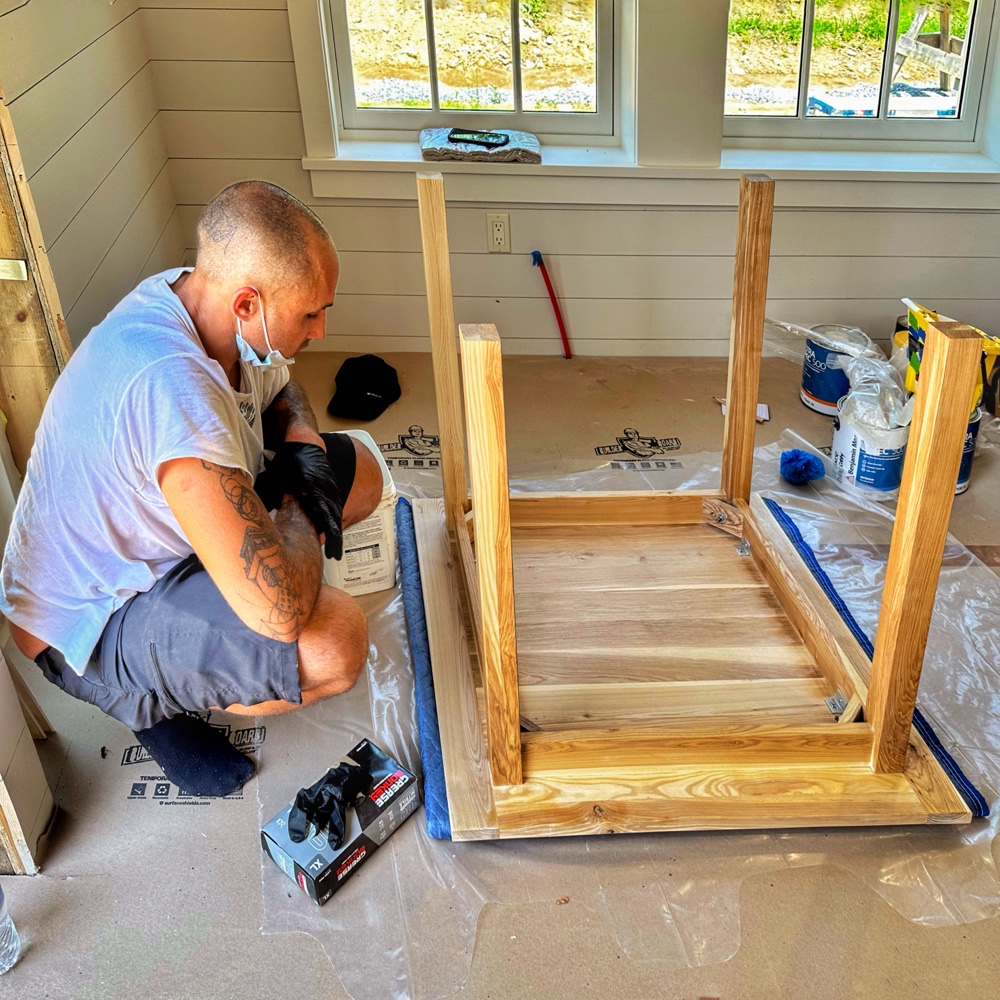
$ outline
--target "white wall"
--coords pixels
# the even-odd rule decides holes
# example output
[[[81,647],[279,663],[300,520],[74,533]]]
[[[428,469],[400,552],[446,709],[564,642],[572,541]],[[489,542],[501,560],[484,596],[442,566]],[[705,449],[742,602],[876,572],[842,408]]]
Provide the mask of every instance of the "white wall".
[[[315,197],[300,159],[306,153],[284,0],[71,0],[36,0],[0,19],[0,30],[20,16],[19,39],[34,39],[37,57],[15,50],[6,31],[0,32],[0,66],[16,55],[19,95],[12,108],[25,152],[65,306],[76,337],[125,291],[138,273],[170,265],[192,246],[199,209],[225,184],[257,176],[281,184],[315,207],[343,251],[342,279],[325,346],[334,349],[385,351],[428,348],[416,202]],[[736,219],[732,204],[653,204],[529,205],[519,201],[508,176],[506,201],[465,202],[448,210],[458,321],[496,322],[509,353],[556,353],[559,339],[541,278],[530,262],[530,250],[541,249],[558,291],[577,354],[724,354],[727,349]],[[888,337],[904,294],[1000,334],[1000,215],[997,196],[969,195],[954,209],[957,185],[919,184],[920,196],[878,197],[870,209],[853,205],[850,186],[817,179],[805,184],[815,195],[787,200],[776,210],[769,314],[802,323],[857,323],[879,338]],[[485,211],[509,210],[514,254],[487,255]],[[44,14],[73,7],[73,29],[46,21],[46,46],[37,35]]]
[[[73,343],[78,342],[140,278],[179,261],[184,241],[162,133],[138,0],[35,0],[0,14],[0,79],[11,113]]]

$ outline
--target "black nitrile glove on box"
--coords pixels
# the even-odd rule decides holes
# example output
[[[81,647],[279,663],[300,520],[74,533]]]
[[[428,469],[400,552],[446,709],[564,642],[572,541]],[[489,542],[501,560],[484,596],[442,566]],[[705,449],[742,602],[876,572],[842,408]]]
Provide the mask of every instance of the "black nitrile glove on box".
[[[261,835],[263,850],[317,903],[324,904],[419,805],[417,779],[371,741],[364,740],[351,750],[338,767],[332,768],[314,784],[300,789],[295,799],[264,826]]]
[[[328,828],[328,840],[337,849],[341,848],[345,834],[345,819],[347,807],[352,805],[371,783],[371,775],[363,768],[351,764],[343,763],[331,769],[314,785],[299,790],[288,817],[288,832],[292,842],[299,843],[306,839],[311,824],[314,832],[320,832]]]

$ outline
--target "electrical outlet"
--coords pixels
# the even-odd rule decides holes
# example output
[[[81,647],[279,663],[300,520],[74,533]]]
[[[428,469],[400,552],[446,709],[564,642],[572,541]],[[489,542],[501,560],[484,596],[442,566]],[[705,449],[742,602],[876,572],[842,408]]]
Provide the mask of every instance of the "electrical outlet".
[[[511,247],[509,213],[486,213],[487,229],[487,244],[489,253],[511,253]]]

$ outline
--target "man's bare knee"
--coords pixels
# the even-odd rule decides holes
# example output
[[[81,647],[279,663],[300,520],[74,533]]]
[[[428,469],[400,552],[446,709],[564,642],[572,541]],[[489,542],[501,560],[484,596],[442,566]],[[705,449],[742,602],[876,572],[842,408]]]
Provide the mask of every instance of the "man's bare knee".
[[[304,704],[349,691],[356,683],[367,662],[368,652],[368,624],[366,616],[358,603],[343,591],[324,585],[320,590],[311,618],[298,642],[299,675]]]
[[[363,444],[352,438],[356,455],[356,468],[355,477],[344,510],[344,526],[359,522],[371,514],[376,508],[381,500],[383,489],[383,476],[381,467],[372,452]]]

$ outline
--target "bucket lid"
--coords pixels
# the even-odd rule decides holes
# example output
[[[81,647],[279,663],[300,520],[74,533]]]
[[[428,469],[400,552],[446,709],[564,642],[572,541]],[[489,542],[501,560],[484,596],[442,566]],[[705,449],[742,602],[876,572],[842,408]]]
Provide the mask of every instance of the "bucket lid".
[[[871,338],[861,330],[855,327],[845,326],[834,324],[821,324],[807,328],[812,332],[818,334],[829,347],[846,347],[851,354],[851,349],[862,349],[872,347]]]

